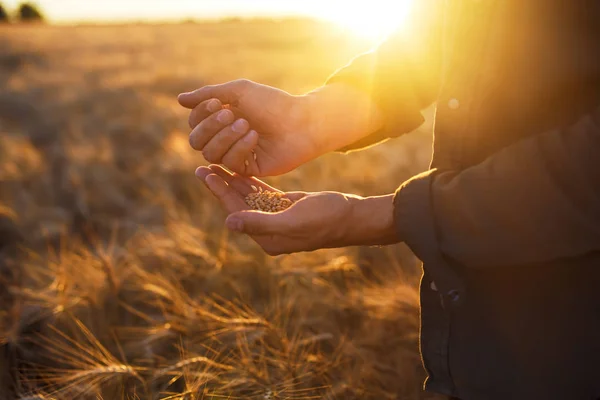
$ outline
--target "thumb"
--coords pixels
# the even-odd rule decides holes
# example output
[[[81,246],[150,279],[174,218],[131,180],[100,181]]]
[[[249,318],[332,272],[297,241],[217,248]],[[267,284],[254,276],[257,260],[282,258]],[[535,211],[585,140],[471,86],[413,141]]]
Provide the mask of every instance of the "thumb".
[[[284,213],[267,213],[259,211],[249,210],[232,213],[226,218],[226,224],[229,229],[242,233],[259,236],[264,235],[288,235],[292,226],[288,216]]]
[[[195,108],[199,104],[204,101],[213,98],[217,98],[224,104],[235,104],[250,81],[241,80],[237,80],[221,84],[205,86],[191,92],[183,93],[178,96],[178,100],[181,105],[186,108],[191,109]]]

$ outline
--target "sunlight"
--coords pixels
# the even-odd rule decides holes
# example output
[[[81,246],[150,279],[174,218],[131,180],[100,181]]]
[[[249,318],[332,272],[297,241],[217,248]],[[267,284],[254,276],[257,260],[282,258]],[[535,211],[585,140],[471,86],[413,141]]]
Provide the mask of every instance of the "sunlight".
[[[413,0],[398,0],[394,1],[386,0],[371,0],[367,2],[345,3],[345,4],[335,1],[324,4],[319,8],[319,13],[323,17],[331,21],[357,35],[367,39],[379,39],[388,34],[403,23],[406,19]]]
[[[297,16],[307,16],[321,18],[332,22],[355,35],[367,39],[379,39],[402,24],[406,19],[412,0],[374,0],[350,2],[346,0],[291,0],[287,1],[273,0],[222,0],[213,2],[192,0],[153,0],[141,8],[138,3],[119,0],[107,0],[100,2],[83,2],[75,0],[37,0],[36,2],[49,18],[55,22],[84,21],[106,21],[111,22],[133,20],[179,20],[188,18],[197,19],[210,19],[233,16],[244,17],[264,16],[268,17]],[[15,9],[20,1],[16,0],[4,0],[3,3],[10,9]]]

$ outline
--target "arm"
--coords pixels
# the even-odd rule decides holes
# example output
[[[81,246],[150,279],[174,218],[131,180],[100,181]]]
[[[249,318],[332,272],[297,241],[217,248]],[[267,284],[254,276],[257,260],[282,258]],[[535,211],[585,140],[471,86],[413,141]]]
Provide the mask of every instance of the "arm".
[[[444,258],[456,261],[465,266],[476,268],[514,266],[549,262],[554,260],[579,256],[600,250],[600,107],[570,127],[551,131],[522,140],[500,151],[480,164],[463,171],[438,173],[434,169],[405,183],[397,192],[395,199],[395,219],[400,238],[406,241],[423,261],[440,264]]]
[[[441,19],[442,7],[430,5],[439,0],[419,0],[412,19],[414,26],[407,26],[374,51],[360,56],[329,79],[326,85],[306,95],[295,96],[278,89],[246,80],[241,80],[203,87],[192,92],[181,94],[178,99],[181,105],[192,110],[190,114],[190,143],[193,148],[202,152],[208,162],[225,164],[229,169],[247,176],[269,176],[283,174],[325,153],[341,149],[346,150],[368,145],[413,130],[423,122],[420,110],[432,102],[437,91],[440,59]],[[220,110],[224,104],[230,106],[228,110]]]
[[[365,93],[377,107],[373,108],[383,117],[373,117],[383,121],[365,137],[339,150],[346,151],[361,148],[412,131],[422,124],[424,119],[419,111],[432,103],[436,97],[440,80],[441,58],[441,46],[443,19],[443,7],[426,0],[422,0],[414,4],[408,24],[391,36],[376,49],[354,58],[349,64],[337,71],[327,79],[325,86],[311,94],[317,96],[323,91],[327,91],[329,86],[346,85]]]
[[[216,164],[209,167],[199,167],[196,174],[206,185],[229,214],[226,221],[227,227],[234,231],[250,235],[268,254],[273,255],[320,249],[360,245],[384,245],[398,242],[393,217],[393,195],[379,196],[365,198],[358,196],[333,192],[321,192],[315,193],[293,192],[284,193],[255,178],[250,178],[230,173]],[[268,213],[251,210],[244,199],[249,193],[254,193],[257,187],[293,201],[291,207],[276,213]]]

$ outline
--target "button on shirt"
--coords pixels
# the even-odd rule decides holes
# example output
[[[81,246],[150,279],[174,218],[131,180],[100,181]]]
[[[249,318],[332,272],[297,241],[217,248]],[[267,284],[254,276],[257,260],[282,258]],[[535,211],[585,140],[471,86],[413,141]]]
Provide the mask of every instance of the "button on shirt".
[[[448,102],[448,107],[452,110],[456,110],[460,107],[460,103],[458,99],[454,98],[451,98]]]

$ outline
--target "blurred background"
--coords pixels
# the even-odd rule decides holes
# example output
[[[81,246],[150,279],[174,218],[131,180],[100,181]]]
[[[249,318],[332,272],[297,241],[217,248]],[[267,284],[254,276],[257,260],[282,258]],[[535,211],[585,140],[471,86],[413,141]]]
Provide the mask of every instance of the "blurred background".
[[[424,376],[418,351],[418,295],[419,263],[404,245],[342,249],[268,258],[249,238],[229,235],[223,226],[224,213],[193,175],[195,167],[206,164],[201,155],[188,147],[187,111],[177,105],[176,94],[206,85],[244,77],[298,94],[317,88],[334,70],[373,46],[406,20],[411,2],[286,1],[180,0],[82,2],[73,0],[41,0],[34,4],[8,0],[0,5],[0,399],[430,399],[421,389]],[[391,193],[402,181],[427,168],[431,151],[431,109],[424,125],[415,132],[355,154],[329,154],[285,175],[266,180],[284,190],[332,190],[367,195]]]

